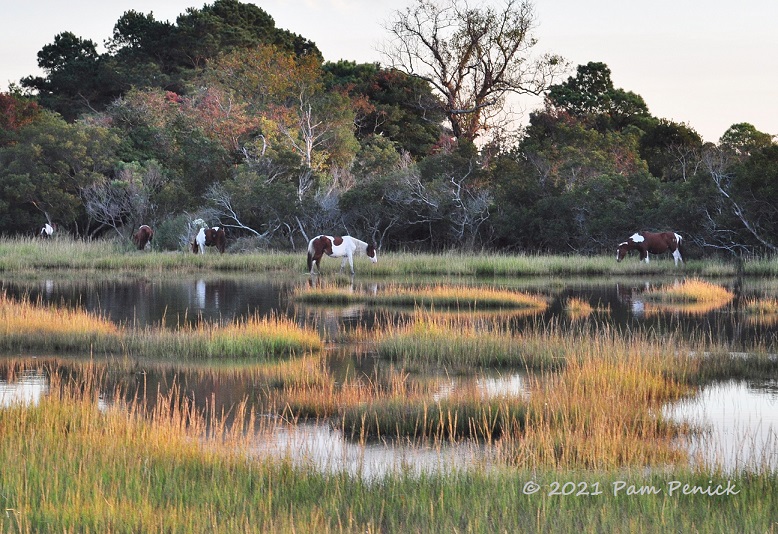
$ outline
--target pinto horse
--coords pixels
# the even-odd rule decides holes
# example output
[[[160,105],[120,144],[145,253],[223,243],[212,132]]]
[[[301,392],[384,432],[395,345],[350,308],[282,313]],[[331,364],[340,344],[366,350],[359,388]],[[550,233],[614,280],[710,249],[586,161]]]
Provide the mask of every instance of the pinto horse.
[[[373,264],[377,262],[377,251],[373,245],[350,236],[335,236],[319,235],[309,241],[307,259],[307,263],[308,269],[313,276],[315,267],[320,272],[320,261],[323,255],[325,254],[333,258],[343,258],[341,264],[340,272],[342,272],[347,260],[349,264],[352,276],[354,274],[353,257],[356,254],[364,254],[370,258]]]
[[[209,229],[201,228],[191,245],[193,253],[205,254],[205,246],[215,246],[220,253],[224,253],[226,246],[226,237],[224,229],[219,227],[214,227]]]
[[[41,229],[38,234],[38,237],[43,238],[48,238],[52,236],[56,230],[56,224],[51,224],[47,222]]]
[[[144,250],[151,241],[154,233],[150,226],[144,224],[140,226],[136,232],[132,236],[132,241],[136,246],[138,250]]]
[[[649,263],[649,253],[654,254],[660,254],[671,251],[677,267],[679,261],[683,262],[681,251],[682,237],[678,234],[674,232],[663,232],[659,233],[647,232],[640,232],[634,234],[625,241],[619,244],[617,250],[617,261],[621,261],[630,250],[638,250],[640,253],[640,260]]]

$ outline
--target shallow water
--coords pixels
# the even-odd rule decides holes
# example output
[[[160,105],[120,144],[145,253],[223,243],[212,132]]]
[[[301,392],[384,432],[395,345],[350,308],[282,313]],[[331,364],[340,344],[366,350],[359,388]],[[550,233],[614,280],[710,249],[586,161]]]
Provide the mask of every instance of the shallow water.
[[[727,470],[760,470],[764,468],[778,469],[778,379],[763,380],[728,380],[705,386],[693,397],[668,406],[664,409],[664,415],[677,421],[690,423],[699,429],[699,433],[690,437],[687,446],[694,463],[709,469],[720,468]]]
[[[294,292],[308,289],[309,277],[207,276],[184,276],[172,279],[14,280],[0,280],[0,287],[8,295],[87,309],[129,326],[163,325],[169,328],[199,320],[228,321],[257,314],[286,316],[316,329],[328,341],[327,368],[338,384],[357,375],[370,380],[393,367],[360,348],[343,346],[338,334],[353,328],[371,328],[382,321],[393,321],[413,310],[388,310],[361,304],[345,306],[314,306],[295,301]],[[746,350],[756,345],[776,353],[778,321],[754,320],[739,311],[742,299],[776,295],[774,282],[719,281],[737,294],[733,302],[709,309],[658,308],[647,304],[642,295],[648,288],[673,280],[651,279],[583,279],[471,280],[455,278],[449,283],[504,287],[541,294],[550,301],[546,312],[510,318],[510,327],[518,331],[530,325],[553,325],[564,330],[606,326],[627,334],[641,331],[681,333],[682,337],[712,339],[727,343],[735,350]],[[767,465],[777,468],[778,445],[776,419],[776,381],[727,381],[703,387],[695,397],[665,408],[666,416],[696,424],[704,431],[686,444],[696,463],[734,468]],[[268,414],[273,431],[257,434],[254,454],[288,458],[297,463],[311,463],[327,470],[345,470],[371,477],[396,469],[433,471],[489,465],[492,460],[489,448],[471,443],[422,446],[405,442],[360,443],[347,437],[328,423],[291,424]],[[114,399],[113,390],[120,387],[128,394],[166,392],[175,384],[202,409],[206,400],[227,411],[245,399],[258,404],[263,390],[250,371],[232,370],[228,373],[150,362],[119,363],[105,362],[109,369],[103,399]],[[408,379],[424,385],[434,402],[463,390],[486,397],[527,395],[527,374],[509,370],[480,370],[469,375],[451,375],[444,368],[411,373]],[[14,370],[0,361],[0,407],[15,403],[35,403],[48,392],[49,382],[45,366],[68,367],[68,359],[58,355],[41,355],[38,359],[16,357]],[[325,282],[357,292],[378,292],[384,285],[404,282],[332,277]],[[574,296],[594,306],[594,313],[581,317],[566,312],[565,303]],[[444,281],[416,280],[407,283],[427,285]]]

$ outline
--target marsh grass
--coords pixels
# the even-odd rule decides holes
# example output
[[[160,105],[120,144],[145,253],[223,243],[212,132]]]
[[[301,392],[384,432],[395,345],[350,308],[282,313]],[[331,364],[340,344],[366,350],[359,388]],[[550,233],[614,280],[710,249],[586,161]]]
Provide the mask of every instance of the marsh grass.
[[[754,315],[778,315],[778,299],[774,298],[749,298],[743,303],[742,307],[743,313]]]
[[[660,302],[679,303],[722,303],[726,304],[734,298],[734,294],[730,291],[722,286],[697,278],[690,278],[664,287],[652,289],[643,294],[646,299]]]
[[[597,469],[612,469],[620,466],[673,465],[686,460],[685,454],[674,442],[682,430],[678,425],[663,419],[659,413],[662,405],[691,394],[693,390],[686,377],[695,370],[692,359],[679,357],[675,350],[660,342],[644,339],[635,344],[602,335],[592,340],[580,340],[578,350],[568,356],[567,363],[561,372],[547,375],[536,381],[530,392],[528,411],[532,416],[522,433],[512,435],[508,446],[517,465],[527,468],[554,466],[567,469],[581,466]]]
[[[559,335],[552,329],[530,329],[520,334],[508,332],[499,321],[473,321],[463,324],[444,316],[421,314],[375,337],[379,355],[393,359],[401,370],[425,365],[464,370],[500,365],[531,370],[529,398],[505,398],[483,399],[470,394],[435,399],[418,391],[397,389],[365,401],[350,403],[342,413],[344,430],[361,438],[463,439],[476,438],[490,442],[498,437],[508,461],[523,468],[586,468],[610,469],[622,466],[661,465],[685,462],[685,457],[675,441],[683,429],[659,416],[661,405],[692,394],[695,381],[707,363],[702,359],[693,357],[693,349],[683,341],[636,335],[625,342],[618,333],[604,328],[594,335],[584,330],[576,334]]]
[[[238,319],[225,323],[201,320],[194,325],[184,325],[174,329],[150,327],[140,330],[126,330],[122,341],[124,350],[131,355],[140,355],[147,357],[175,356],[176,359],[235,359],[276,357],[280,355],[300,354],[321,349],[324,345],[318,335],[311,330],[298,326],[293,320],[283,317],[262,317],[255,314],[244,319]]]
[[[638,532],[643,531],[768,532],[775,528],[777,503],[775,471],[729,475],[679,470],[669,473],[642,469],[610,471],[500,468],[418,474],[401,470],[374,481],[344,473],[322,473],[310,468],[248,456],[249,438],[218,420],[207,424],[207,416],[174,394],[160,399],[151,411],[116,401],[100,408],[99,371],[76,382],[54,376],[51,394],[33,406],[16,405],[0,410],[0,481],[1,529],[5,532],[337,532],[491,532],[497,529],[515,532]],[[731,485],[738,493],[720,496],[669,494],[668,485],[672,480],[702,488]],[[625,486],[660,488],[657,494],[628,494]],[[524,491],[531,479],[542,486],[534,495]],[[554,482],[559,491],[567,481],[572,488],[551,496]],[[245,412],[245,418],[256,428],[259,420]],[[614,493],[615,484],[625,489]],[[583,488],[588,494],[576,495]]]
[[[195,255],[188,251],[138,251],[118,240],[80,241],[61,235],[54,239],[46,240],[23,238],[0,238],[0,272],[24,273],[45,270],[77,270],[91,272],[136,272],[157,273],[214,271],[219,272],[306,272],[304,252],[254,251],[219,254],[210,249],[205,255]],[[616,262],[612,255],[575,256],[555,255],[451,252],[440,254],[381,251],[377,265],[358,258],[356,267],[360,275],[366,277],[450,276],[489,277],[575,276],[673,274],[680,272],[712,277],[734,276],[738,269],[734,263],[719,260],[689,261],[681,268],[676,268],[671,260],[659,259],[648,264],[636,261]],[[778,263],[773,259],[757,259],[744,262],[743,273],[768,276],[778,275]],[[338,270],[337,262],[324,263],[323,273],[328,276]]]
[[[427,366],[446,367],[456,371],[492,367],[510,367],[538,370],[559,368],[563,363],[563,356],[566,339],[551,328],[540,336],[537,331],[527,334],[519,334],[511,332],[506,321],[510,318],[502,315],[478,315],[465,317],[440,313],[419,311],[385,332],[368,333],[367,337],[374,336],[378,356],[392,360],[404,368],[411,369]]]
[[[156,273],[213,271],[226,272],[249,272],[304,271],[305,259],[299,254],[276,252],[219,254],[212,250],[203,255],[193,254],[188,251],[135,251],[125,243],[113,240],[83,241],[60,236],[54,239],[0,238],[0,271],[18,273],[46,270],[82,271],[104,273],[137,272]]]
[[[147,327],[143,329],[120,327],[96,314],[77,309],[33,303],[27,298],[16,300],[1,294],[0,299],[0,347],[7,351],[53,351],[129,355],[149,358],[190,359],[263,359],[320,350],[324,345],[315,331],[298,326],[293,320],[283,317],[261,317],[257,314],[225,323],[201,320],[194,325],[184,325],[174,329]]]
[[[489,309],[534,309],[540,311],[546,308],[547,302],[541,297],[521,292],[502,289],[438,284],[419,287],[409,287],[397,284],[392,284],[374,292],[358,292],[351,289],[334,286],[318,288],[298,289],[295,293],[295,299],[304,302],[318,304],[345,304],[364,303],[380,306],[404,306],[450,308],[459,308],[474,311]]]
[[[0,347],[5,350],[18,350],[24,348],[33,348],[45,350],[84,350],[96,344],[111,344],[120,334],[120,329],[110,321],[98,315],[64,307],[44,306],[39,302],[35,303],[26,298],[18,300],[12,299],[3,292],[0,296]]]
[[[596,310],[586,301],[582,299],[574,297],[566,299],[564,306],[565,313],[573,320],[580,320],[590,316],[597,311],[608,311],[606,310]]]
[[[671,285],[652,289],[642,294],[646,300],[644,312],[647,315],[669,312],[682,313],[694,315],[703,315],[727,305],[734,299],[734,294],[724,287],[702,279],[694,278],[676,282]]]

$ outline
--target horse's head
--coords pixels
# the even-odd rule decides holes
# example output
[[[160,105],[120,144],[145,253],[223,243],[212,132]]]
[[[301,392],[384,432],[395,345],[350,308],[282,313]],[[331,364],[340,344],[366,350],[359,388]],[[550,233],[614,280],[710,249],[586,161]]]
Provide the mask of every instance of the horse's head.
[[[192,241],[190,244],[192,252],[196,254],[199,252],[199,247],[196,241]]]
[[[623,260],[626,255],[628,251],[628,242],[623,242],[618,245],[616,258],[617,262],[619,262]]]
[[[377,252],[373,244],[368,244],[367,248],[366,249],[366,255],[370,258],[372,263],[377,263],[378,259],[377,258]]]
[[[625,241],[619,244],[617,248],[617,262],[619,262],[624,259],[624,258],[629,251],[637,249],[641,250],[642,245],[639,245],[639,243],[643,243],[645,240],[644,236],[639,233],[636,233],[631,236]]]

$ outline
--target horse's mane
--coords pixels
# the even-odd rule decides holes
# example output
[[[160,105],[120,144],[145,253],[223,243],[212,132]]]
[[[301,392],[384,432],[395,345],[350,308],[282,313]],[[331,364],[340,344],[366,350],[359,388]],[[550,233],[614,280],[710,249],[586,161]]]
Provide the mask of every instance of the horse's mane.
[[[368,247],[368,243],[352,236],[343,236],[345,240],[345,238],[349,238],[354,241],[358,248],[361,249],[365,249]]]

